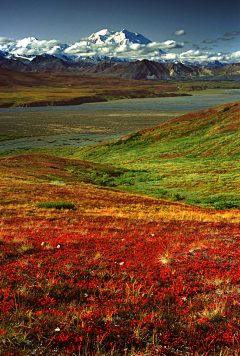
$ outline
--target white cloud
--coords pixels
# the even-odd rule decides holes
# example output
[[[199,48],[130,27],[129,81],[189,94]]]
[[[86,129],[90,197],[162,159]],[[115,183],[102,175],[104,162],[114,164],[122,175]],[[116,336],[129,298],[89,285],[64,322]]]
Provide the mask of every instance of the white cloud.
[[[180,43],[173,40],[167,40],[167,41],[159,43],[155,42],[152,42],[144,46],[149,49],[155,49],[168,50],[174,48],[180,48],[184,47],[184,43],[182,42]]]
[[[206,44],[216,43],[217,41],[218,40],[205,39],[205,40],[201,42],[203,43],[208,43]]]
[[[130,43],[130,48],[133,50],[137,50],[141,49],[141,44],[136,43],[132,43],[131,45]]]
[[[14,43],[14,40],[9,38],[4,37],[0,37],[0,45],[5,45]]]
[[[234,38],[232,36],[225,36],[220,39],[224,41],[231,40]]]
[[[57,54],[61,54],[61,50],[60,46],[54,46],[48,50],[48,53],[52,55]]]
[[[85,41],[78,42],[71,46],[65,49],[65,53],[68,54],[80,56],[85,56],[86,54],[93,53],[96,55],[105,55],[124,58],[125,57],[136,59],[150,58],[158,56],[158,58],[163,51],[175,48],[184,48],[184,42],[178,42],[171,40],[159,43],[153,42],[146,44],[132,43],[126,42],[119,46],[117,43],[92,43],[94,42],[83,40]]]
[[[186,34],[185,30],[181,29],[183,30],[178,30],[173,33],[173,35],[178,35],[176,36],[185,35]]]
[[[165,60],[169,61],[173,60],[175,60],[173,61],[178,60],[179,56],[178,54],[174,53],[167,53],[163,55],[162,54],[162,58]]]
[[[235,52],[231,54],[231,58],[234,60],[236,60],[240,61],[240,51],[236,51],[238,52]]]
[[[207,61],[211,62],[212,61],[233,62],[239,62],[240,60],[240,51],[231,54],[227,52],[217,52],[211,51],[193,50],[189,50],[189,51],[181,53],[182,54],[177,55],[176,60],[181,61],[187,61],[192,62],[196,61],[200,62]]]
[[[63,44],[60,41],[56,40],[48,40],[50,41],[45,40],[41,40],[39,41],[38,42],[38,46],[42,48],[51,48],[56,46],[60,46]]]
[[[199,50],[189,50],[189,51],[181,53],[180,56],[180,57],[184,58],[197,57],[204,55],[202,54],[204,53]]]
[[[201,49],[204,51],[209,51],[213,49],[212,47],[205,47]]]
[[[37,40],[36,38],[32,37],[25,38],[21,40],[14,40],[3,37],[0,37],[0,50],[4,50],[9,52],[13,54],[24,55],[33,55],[46,53],[53,54],[60,54],[68,46],[55,39],[51,40]]]
[[[126,41],[121,44],[114,42],[102,43],[97,43],[87,38],[82,39],[70,46],[62,43],[57,40],[38,40],[32,36],[19,41],[4,37],[0,37],[0,50],[6,51],[23,56],[26,55],[33,55],[47,53],[54,55],[62,54],[85,57],[98,56],[103,56],[125,58],[136,60],[149,59],[149,60],[184,61],[211,61],[216,60],[230,62],[240,62],[240,51],[231,54],[222,52],[220,53],[216,52],[208,46],[200,49],[198,45],[192,45],[194,49],[180,53],[168,53],[169,50],[180,49],[185,47],[185,42],[180,42],[173,40],[169,40],[162,42],[152,42],[143,44]],[[236,31],[231,33],[226,33],[222,39],[230,40],[231,35],[240,34],[240,31]],[[216,40],[206,39],[202,42],[209,44],[217,42]],[[179,30],[179,36],[182,30]]]
[[[185,42],[180,42],[180,43],[173,40],[168,40],[162,43],[160,48],[163,49],[167,50],[175,48],[183,48],[185,44],[183,43]]]
[[[229,36],[238,35],[240,34],[240,31],[234,31],[230,32],[226,32],[225,35],[225,36]]]

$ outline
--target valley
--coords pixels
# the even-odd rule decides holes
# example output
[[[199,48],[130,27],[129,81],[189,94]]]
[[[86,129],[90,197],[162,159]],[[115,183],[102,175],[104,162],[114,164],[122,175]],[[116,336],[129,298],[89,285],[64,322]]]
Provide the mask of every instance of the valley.
[[[177,84],[162,83],[147,81],[140,82],[136,80],[112,77],[58,73],[57,75],[46,73],[24,73],[0,68],[0,107],[4,108],[14,106],[32,107],[43,106],[48,106],[79,105],[84,103],[99,102],[117,99],[174,96],[188,95],[186,93],[180,93]]]
[[[228,113],[228,123],[234,118],[232,129],[238,125],[239,108],[238,104],[224,104],[212,109],[204,109],[196,112],[188,111],[194,102],[197,107],[219,102],[228,102],[230,97],[234,100],[238,97],[238,90],[221,91],[216,89],[204,95],[205,91],[195,92],[192,97],[150,99],[114,101],[103,104],[85,104],[81,106],[71,106],[72,111],[55,110],[50,108],[32,108],[40,111],[34,111],[30,108],[16,108],[4,109],[0,114],[2,132],[0,148],[0,156],[6,156],[32,154],[43,154],[74,158],[81,158],[91,161],[111,164],[118,167],[127,168],[128,172],[120,179],[115,180],[105,174],[103,181],[103,186],[112,186],[127,192],[167,199],[171,201],[179,201],[209,208],[224,207],[239,208],[240,198],[238,188],[238,162],[236,158],[238,154],[236,143],[239,139],[237,131],[219,131],[219,127],[225,127],[225,117]],[[178,124],[178,120],[185,123],[183,127],[191,126],[191,122],[196,123],[192,130],[184,132],[178,137]],[[156,139],[147,133],[152,131],[151,127],[155,127],[156,133],[165,140]],[[142,107],[152,107],[152,110],[142,110],[136,111],[134,107]],[[168,106],[179,110],[167,111]],[[222,187],[229,187],[223,194]],[[109,110],[98,110],[104,107]],[[160,106],[163,110],[157,110]]]
[[[158,82],[99,76],[66,74],[9,72],[0,72],[6,84],[1,86],[0,133],[0,277],[0,356],[43,356],[169,356],[190,355],[234,356],[240,353],[239,317],[240,225],[240,173],[239,161],[240,137],[239,133],[240,119],[239,83],[229,81],[213,82],[182,81]],[[83,104],[68,106],[72,101],[81,98]]]
[[[144,71],[141,67],[136,69],[136,76],[125,78],[114,74],[110,75],[104,72],[97,73],[94,71],[87,73],[69,73],[65,72],[61,73],[37,72],[23,72],[0,67],[0,108],[17,107],[59,106],[78,105],[95,102],[102,102],[120,99],[141,98],[174,97],[191,95],[191,92],[200,91],[210,89],[240,89],[239,81],[235,77],[232,79],[224,75],[220,75],[218,79],[210,76],[205,79],[197,76],[182,78],[181,75],[160,77],[153,80],[150,69],[149,77],[141,75]]]
[[[240,269],[239,150],[239,101],[183,115],[154,127],[132,133],[120,139],[85,148],[74,148],[71,152],[39,150],[11,153],[0,158],[0,272],[1,356],[43,355],[48,356],[85,355],[128,356],[220,355],[231,356],[239,354],[239,273]],[[177,189],[193,192],[200,197],[198,190],[210,197],[213,192],[216,198],[199,207],[197,201],[187,204]]]

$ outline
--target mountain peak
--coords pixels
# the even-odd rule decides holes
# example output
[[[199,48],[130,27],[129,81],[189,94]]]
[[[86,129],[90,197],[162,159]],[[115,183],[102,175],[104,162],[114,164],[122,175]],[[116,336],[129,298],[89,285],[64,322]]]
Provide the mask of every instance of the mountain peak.
[[[115,33],[112,31],[107,30],[109,29],[103,29],[89,36],[90,41],[92,41],[94,43],[102,43],[106,42],[106,41],[109,37],[110,36]]]
[[[128,43],[133,44],[146,44],[151,43],[151,41],[145,37],[140,34],[136,32],[135,33],[131,32],[126,29],[119,31],[113,32],[115,31],[109,31],[108,29],[104,29],[92,34],[89,38],[94,43],[98,44],[103,43],[110,43],[122,45]]]
[[[105,36],[110,34],[114,32],[112,31],[107,30],[109,29],[103,29],[97,32],[92,34],[92,36],[95,35],[100,35]]]
[[[34,37],[28,37],[24,38],[20,40],[17,41],[18,46],[21,47],[27,47],[28,44],[29,46],[29,44],[34,42],[38,42],[38,39]]]

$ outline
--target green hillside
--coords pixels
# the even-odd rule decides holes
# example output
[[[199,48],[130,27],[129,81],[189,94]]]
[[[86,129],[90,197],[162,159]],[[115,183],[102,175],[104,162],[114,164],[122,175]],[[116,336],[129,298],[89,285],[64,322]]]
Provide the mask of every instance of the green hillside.
[[[231,104],[223,105],[190,113],[155,127],[136,132],[119,140],[85,148],[78,149],[71,157],[85,159],[96,162],[111,164],[115,166],[127,168],[129,171],[113,180],[105,176],[106,185],[114,185],[125,190],[173,200],[181,200],[186,202],[219,209],[240,208],[240,131],[240,101]]]

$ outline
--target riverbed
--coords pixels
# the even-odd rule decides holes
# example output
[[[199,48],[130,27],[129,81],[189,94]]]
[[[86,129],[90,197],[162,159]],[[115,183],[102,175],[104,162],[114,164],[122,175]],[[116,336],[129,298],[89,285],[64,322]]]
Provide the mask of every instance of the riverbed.
[[[179,97],[136,99],[117,100],[108,102],[85,104],[73,106],[55,107],[14,108],[0,109],[0,134],[25,136],[25,138],[12,141],[5,141],[0,144],[0,151],[30,147],[53,147],[65,145],[73,147],[84,146],[119,138],[129,133],[139,130],[152,127],[182,115],[186,113],[218,105],[234,102],[240,100],[240,89],[229,89],[216,92],[209,90],[195,93],[191,96]]]

